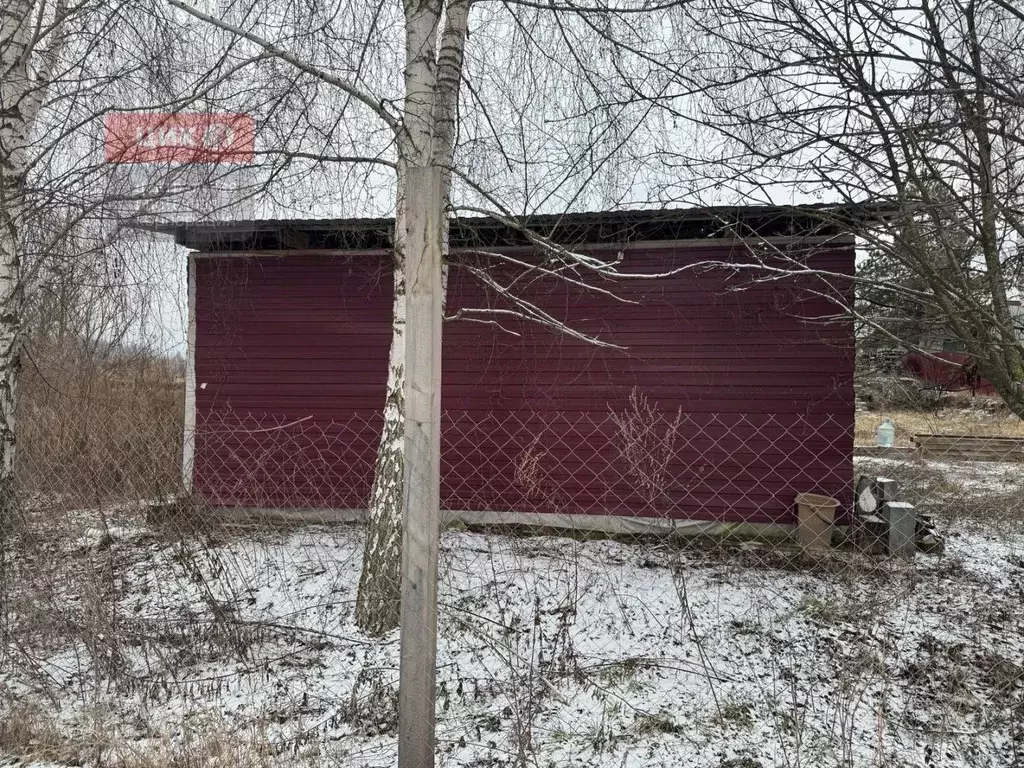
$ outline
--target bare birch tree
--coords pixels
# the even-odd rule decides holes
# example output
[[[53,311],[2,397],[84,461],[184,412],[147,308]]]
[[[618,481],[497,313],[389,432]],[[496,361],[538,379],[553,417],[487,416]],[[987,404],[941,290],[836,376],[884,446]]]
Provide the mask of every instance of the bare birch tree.
[[[103,240],[111,241],[126,222],[110,216],[102,226],[96,223],[97,213],[118,199],[118,193],[108,186],[101,148],[100,119],[113,103],[126,101],[124,94],[141,83],[151,85],[160,57],[154,54],[153,26],[143,31],[126,14],[142,6],[117,2],[97,4],[88,0],[14,0],[0,7],[0,520],[6,525],[17,512],[13,476],[17,438],[16,424],[18,380],[25,335],[25,308],[37,277],[47,271],[49,261],[75,259],[81,254],[68,249],[69,242],[82,245],[89,239],[91,252],[103,251]],[[84,239],[79,236],[89,230],[93,235]]]
[[[0,6],[0,370],[0,534],[6,544],[21,512],[15,484],[18,433],[20,372],[35,343],[47,355],[59,350],[54,341],[70,350],[85,344],[91,351],[141,343],[149,301],[166,283],[166,273],[159,266],[162,253],[127,233],[141,211],[153,207],[186,183],[196,187],[196,174],[175,174],[172,169],[154,168],[148,184],[133,187],[120,183],[105,160],[103,118],[109,111],[180,108],[181,102],[168,103],[170,62],[181,46],[169,45],[167,8],[163,2],[68,0],[13,0]],[[190,100],[194,103],[217,84],[216,76],[191,78]],[[57,338],[48,338],[54,302],[66,302]]]
[[[8,527],[16,511],[14,480],[14,463],[16,439],[15,411],[20,355],[23,290],[21,270],[20,233],[25,224],[28,165],[27,146],[52,73],[60,34],[60,20],[47,20],[33,0],[15,0],[0,9],[0,526]],[[40,50],[43,37],[49,49]]]
[[[422,228],[429,202],[407,195],[409,173],[435,168],[449,212],[425,238],[447,247],[448,215],[495,215],[507,223],[530,211],[618,205],[633,191],[625,179],[636,176],[644,156],[635,148],[661,132],[644,92],[631,90],[638,81],[660,93],[687,55],[662,33],[682,2],[632,7],[471,3],[466,0],[426,0],[355,7],[342,3],[322,11],[283,9],[287,24],[266,24],[252,3],[234,2],[215,16],[181,0],[167,0],[197,20],[251,45],[253,52],[292,67],[305,82],[335,89],[340,104],[334,118],[358,126],[362,134],[341,139],[350,143],[333,159],[354,164],[389,166],[394,172],[394,319],[381,435],[369,505],[369,524],[356,609],[358,625],[376,635],[394,628],[398,622],[403,457],[406,323],[406,232]],[[533,241],[560,265],[546,270],[555,279],[579,280],[578,270],[614,272],[538,236]],[[466,267],[511,305],[510,311],[557,327],[557,319],[543,316],[479,268]],[[280,145],[281,156],[332,159],[321,147],[297,148],[294,133]],[[310,124],[325,117],[306,113],[300,118]]]
[[[408,199],[405,179],[412,169],[436,168],[443,171],[443,188],[448,191],[454,149],[455,121],[469,11],[469,0],[451,0],[445,5],[437,1],[423,2],[415,9],[406,4],[405,114],[398,136],[398,195],[395,224],[395,272],[393,328],[384,416],[384,427],[375,468],[364,562],[373,564],[362,571],[357,599],[356,614],[359,625],[372,633],[387,631],[398,624],[402,496],[404,468],[402,449],[405,429],[403,391],[405,382],[406,296],[405,250],[407,229],[425,226],[425,206],[429,201]],[[447,229],[426,237],[447,242]],[[438,226],[444,226],[444,217],[435,220]]]
[[[702,64],[680,78],[680,86],[701,94],[685,117],[707,140],[708,154],[687,157],[701,180],[729,190],[735,197],[754,201],[812,199],[841,203],[870,200],[891,211],[886,220],[858,232],[875,254],[915,275],[914,281],[881,280],[865,273],[860,278],[885,305],[901,304],[902,314],[931,319],[953,334],[1012,410],[1024,418],[1024,352],[1011,301],[1021,294],[1018,242],[1024,233],[1023,163],[1024,139],[1024,11],[1003,0],[918,0],[893,3],[783,0],[771,3],[705,3],[688,7],[690,27],[701,40]],[[919,341],[882,305],[876,312],[863,305],[859,319],[893,343],[915,348]],[[678,104],[663,102],[668,111],[683,117]]]

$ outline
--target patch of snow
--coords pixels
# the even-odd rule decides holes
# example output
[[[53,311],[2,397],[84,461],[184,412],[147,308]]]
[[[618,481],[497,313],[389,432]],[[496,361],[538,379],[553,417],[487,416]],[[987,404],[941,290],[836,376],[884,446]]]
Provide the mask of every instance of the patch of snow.
[[[1021,535],[951,532],[942,557],[919,556],[916,565],[850,560],[845,568],[799,566],[766,550],[745,548],[743,564],[726,552],[554,537],[522,538],[464,532],[445,533],[441,555],[437,706],[439,763],[450,768],[529,764],[560,766],[825,766],[924,765],[926,751],[944,768],[1007,766],[1015,753],[1011,693],[1019,697],[1023,680],[1006,690],[993,670],[1024,666],[1024,620],[1019,603],[1024,586]],[[87,552],[67,567],[98,567],[116,558],[118,591],[109,604],[119,635],[68,637],[42,657],[39,669],[56,693],[71,738],[77,712],[100,706],[123,740],[142,749],[154,738],[182,741],[190,718],[205,713],[236,729],[259,723],[262,737],[279,747],[281,765],[393,766],[397,755],[393,723],[375,721],[397,683],[398,635],[377,639],[360,634],[352,616],[362,557],[362,529],[341,527],[237,535],[211,543],[200,539],[163,542],[118,529],[119,540],[135,542],[112,553]],[[34,684],[22,676],[7,675],[7,688],[28,697]],[[71,606],[88,601],[84,594],[67,596]]]

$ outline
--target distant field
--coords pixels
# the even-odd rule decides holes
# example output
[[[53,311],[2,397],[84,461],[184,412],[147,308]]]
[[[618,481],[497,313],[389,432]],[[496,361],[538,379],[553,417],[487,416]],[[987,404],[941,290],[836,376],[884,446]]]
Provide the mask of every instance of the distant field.
[[[1024,437],[1024,421],[1013,415],[994,413],[976,408],[946,408],[933,413],[916,411],[882,411],[857,413],[855,425],[855,445],[872,445],[875,441],[875,431],[884,418],[890,418],[896,428],[896,445],[909,446],[911,437],[916,434],[940,433],[979,436]]]

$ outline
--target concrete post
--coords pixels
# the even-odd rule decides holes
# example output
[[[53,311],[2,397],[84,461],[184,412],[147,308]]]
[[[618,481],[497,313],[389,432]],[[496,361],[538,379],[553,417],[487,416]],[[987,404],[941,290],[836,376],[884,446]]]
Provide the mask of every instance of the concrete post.
[[[402,569],[401,576],[398,764],[400,768],[430,768],[434,765],[437,616],[437,569],[439,524],[440,426],[442,302],[442,251],[443,199],[440,169],[430,167],[408,169],[406,193],[416,204],[417,216],[408,216],[407,266],[407,320],[405,401],[406,405]]]
[[[908,502],[885,502],[884,508],[888,525],[888,541],[890,554],[906,559],[913,559],[916,552],[916,516],[913,505]]]

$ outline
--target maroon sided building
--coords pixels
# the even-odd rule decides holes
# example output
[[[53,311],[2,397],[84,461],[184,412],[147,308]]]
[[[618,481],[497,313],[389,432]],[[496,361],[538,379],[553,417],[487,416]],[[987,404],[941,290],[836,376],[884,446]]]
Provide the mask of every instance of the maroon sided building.
[[[838,225],[822,223],[819,209],[753,207],[583,214],[531,218],[524,223],[547,238],[608,261],[637,278],[614,281],[579,270],[564,281],[521,265],[537,263],[536,250],[519,231],[486,218],[453,222],[443,353],[442,509],[469,522],[522,522],[606,529],[700,528],[723,523],[787,524],[795,522],[794,494],[813,491],[836,497],[848,508],[852,494],[854,334],[840,307],[851,295],[855,240]],[[190,340],[186,427],[186,480],[199,500],[211,506],[283,516],[358,517],[368,506],[385,396],[392,313],[391,220],[287,220],[165,226],[190,250]],[[556,321],[604,346],[510,314],[507,300],[473,273],[484,268],[494,281]]]

